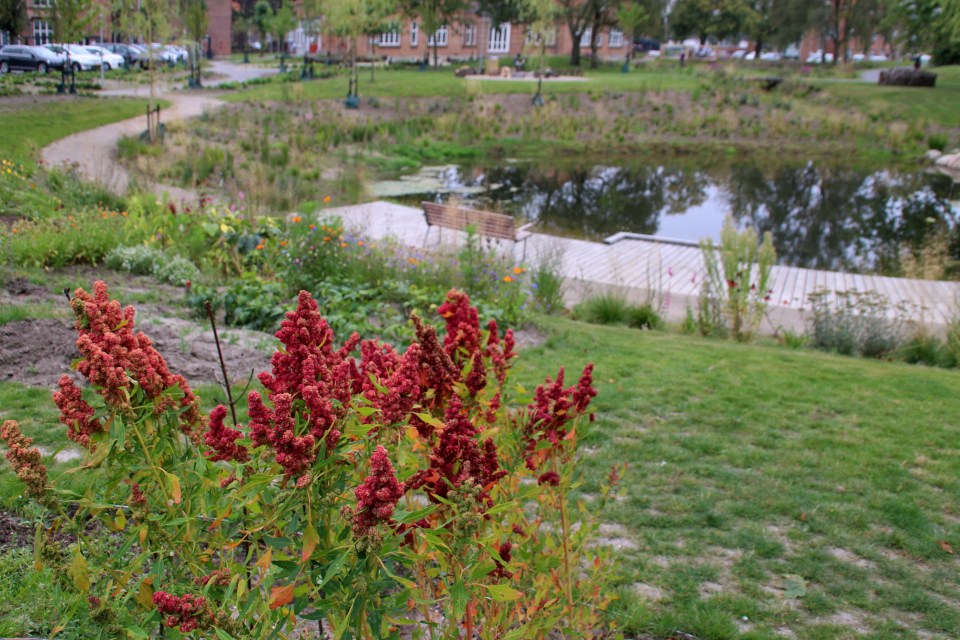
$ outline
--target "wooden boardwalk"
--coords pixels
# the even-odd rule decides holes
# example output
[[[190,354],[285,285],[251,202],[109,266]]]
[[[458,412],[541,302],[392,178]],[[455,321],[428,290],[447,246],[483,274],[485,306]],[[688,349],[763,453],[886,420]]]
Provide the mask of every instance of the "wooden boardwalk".
[[[680,312],[697,297],[705,271],[701,251],[693,243],[652,238],[635,234],[615,234],[602,243],[540,234],[534,234],[527,242],[525,264],[536,264],[544,253],[557,255],[568,282],[581,285],[581,291],[597,285],[641,292],[657,291],[670,296]],[[801,318],[799,312],[809,307],[808,296],[819,289],[833,293],[854,290],[861,292],[873,291],[886,297],[893,306],[904,305],[912,310],[912,316],[940,325],[953,316],[960,298],[960,283],[917,280],[845,273],[781,266],[772,269],[770,302],[771,308],[794,312],[794,316]],[[346,226],[372,238],[381,239],[391,235],[407,246],[450,245],[462,241],[463,235],[449,230],[431,229],[428,237],[422,209],[383,202],[371,203],[325,210],[317,214],[339,216]],[[524,246],[500,241],[500,248],[506,252],[513,250],[519,263]]]

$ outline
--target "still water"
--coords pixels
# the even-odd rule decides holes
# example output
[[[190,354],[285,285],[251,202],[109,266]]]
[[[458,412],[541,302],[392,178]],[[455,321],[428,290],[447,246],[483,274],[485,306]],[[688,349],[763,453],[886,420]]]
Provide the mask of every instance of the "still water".
[[[469,206],[511,214],[534,224],[538,232],[599,241],[617,232],[626,231],[695,241],[709,236],[717,240],[726,215],[732,215],[741,227],[751,225],[760,231],[772,231],[780,264],[820,269],[882,271],[892,266],[902,243],[918,247],[925,235],[939,226],[959,236],[960,188],[947,176],[916,165],[890,166],[803,162],[789,163],[749,160],[713,161],[706,163],[673,158],[665,161],[570,162],[512,161],[428,167],[417,173],[372,185],[375,195],[415,206],[422,200],[448,201],[452,196]],[[954,241],[954,254],[960,256],[960,242]]]

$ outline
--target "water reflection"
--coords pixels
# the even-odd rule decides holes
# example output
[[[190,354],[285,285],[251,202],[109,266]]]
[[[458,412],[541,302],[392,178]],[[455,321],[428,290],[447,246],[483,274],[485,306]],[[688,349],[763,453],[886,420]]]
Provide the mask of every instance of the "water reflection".
[[[620,230],[695,240],[708,236],[718,239],[724,217],[731,213],[741,225],[772,232],[781,264],[814,268],[881,270],[894,266],[901,242],[917,247],[936,224],[944,224],[956,234],[957,205],[949,200],[960,196],[960,187],[955,188],[948,177],[911,168],[885,168],[806,163],[772,165],[767,161],[741,161],[709,165],[673,160],[668,163],[626,163],[610,164],[522,162],[480,166],[461,166],[445,173],[448,190],[471,186],[459,197],[474,206],[502,211],[536,222],[539,232],[600,240]],[[402,200],[419,203],[423,196],[410,196]],[[954,242],[954,254],[960,257],[960,242]],[[448,195],[433,194],[433,199],[447,201]]]

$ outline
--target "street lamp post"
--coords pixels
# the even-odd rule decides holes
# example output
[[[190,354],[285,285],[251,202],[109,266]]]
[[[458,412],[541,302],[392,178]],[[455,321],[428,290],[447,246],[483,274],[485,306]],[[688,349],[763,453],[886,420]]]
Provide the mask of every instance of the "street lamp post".
[[[99,44],[100,58],[101,63],[100,67],[101,75],[101,89],[103,86],[105,81],[103,61],[103,15],[101,12],[100,17],[100,40]]]

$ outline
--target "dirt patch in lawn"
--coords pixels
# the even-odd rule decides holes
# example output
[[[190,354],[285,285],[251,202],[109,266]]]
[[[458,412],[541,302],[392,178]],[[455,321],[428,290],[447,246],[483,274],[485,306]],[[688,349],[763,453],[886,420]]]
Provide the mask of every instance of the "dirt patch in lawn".
[[[79,375],[70,369],[71,363],[81,357],[75,346],[77,335],[73,327],[59,320],[47,318],[11,322],[0,326],[0,380],[50,388],[54,386],[62,375],[67,374],[79,382]],[[215,383],[220,375],[216,347],[212,333],[187,324],[179,330],[172,325],[160,323],[137,327],[153,341],[155,347],[164,357],[172,372],[182,374],[191,384]],[[269,356],[248,344],[229,342],[229,333],[221,343],[228,374],[234,380],[239,380],[269,369]]]
[[[18,548],[33,546],[36,529],[36,525],[25,521],[13,512],[0,512],[0,549],[7,551]],[[58,533],[53,537],[62,544],[68,544],[73,541],[70,536],[63,533]]]

